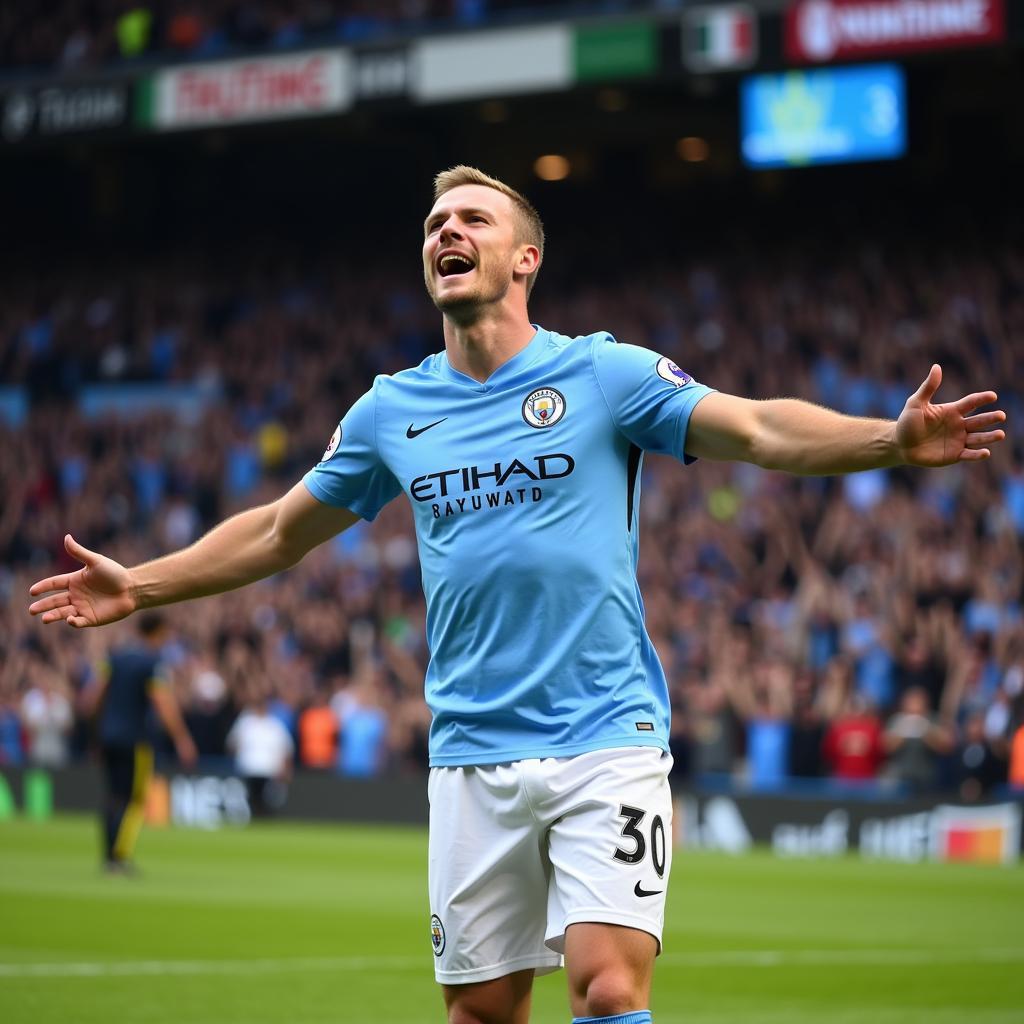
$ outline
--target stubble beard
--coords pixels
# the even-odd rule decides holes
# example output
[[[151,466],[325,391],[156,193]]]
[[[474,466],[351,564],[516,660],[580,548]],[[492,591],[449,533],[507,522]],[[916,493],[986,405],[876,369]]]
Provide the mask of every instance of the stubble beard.
[[[448,319],[461,326],[468,326],[480,320],[490,306],[500,303],[508,292],[508,286],[500,287],[497,282],[481,281],[471,291],[449,297],[440,297],[428,279],[427,290],[436,308]]]

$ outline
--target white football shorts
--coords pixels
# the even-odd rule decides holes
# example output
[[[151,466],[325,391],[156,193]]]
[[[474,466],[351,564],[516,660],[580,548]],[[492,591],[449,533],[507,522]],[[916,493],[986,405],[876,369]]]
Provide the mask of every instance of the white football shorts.
[[[672,757],[654,747],[622,747],[562,758],[529,759],[494,765],[431,768],[428,787],[430,805],[429,890],[436,981],[446,985],[480,982],[532,967],[540,975],[562,967],[565,931],[571,923],[608,923],[640,929],[654,935],[661,947],[667,886],[671,864],[672,802],[668,779]]]

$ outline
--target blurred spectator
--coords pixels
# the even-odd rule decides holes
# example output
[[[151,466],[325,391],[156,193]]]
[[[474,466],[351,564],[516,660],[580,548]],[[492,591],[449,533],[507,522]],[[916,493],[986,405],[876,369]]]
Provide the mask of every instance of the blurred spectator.
[[[149,47],[152,41],[153,13],[146,6],[129,7],[115,21],[115,32],[120,56],[130,59],[141,56]]]
[[[27,734],[28,759],[33,765],[50,768],[61,768],[68,761],[69,747],[69,737],[73,723],[72,705],[62,690],[62,685],[54,670],[37,660],[30,670],[32,682],[22,701],[22,718]]]
[[[923,689],[928,695],[929,704],[934,707],[939,705],[942,696],[945,679],[944,666],[934,651],[926,636],[921,632],[914,632],[905,641],[897,661],[896,670],[896,688],[900,696],[910,689],[915,688]]]
[[[18,767],[23,763],[24,755],[22,736],[22,723],[17,706],[7,693],[0,687],[0,764],[13,767]]]
[[[196,745],[200,758],[207,761],[225,757],[227,750],[226,743],[228,733],[236,715],[224,678],[217,671],[207,668],[196,673],[191,684],[191,700],[188,704],[185,716],[186,723]]]
[[[985,732],[985,717],[975,713],[966,723],[963,736],[955,752],[955,757],[958,793],[965,802],[975,802],[984,797],[996,786],[1007,779],[1007,767],[1005,759],[997,753]]]
[[[832,777],[838,781],[859,783],[876,778],[884,757],[881,723],[860,694],[852,692],[846,700],[842,713],[833,720],[826,733],[823,746],[824,761]]]
[[[388,716],[383,706],[382,695],[377,672],[369,666],[358,681],[352,684],[350,698],[341,725],[338,767],[341,774],[352,777],[363,778],[379,774],[386,766],[388,730]]]
[[[789,741],[788,764],[788,776],[796,778],[817,778],[823,774],[823,749],[825,734],[825,726],[822,712],[815,700],[814,677],[805,672],[800,675],[795,682],[793,712]]]
[[[339,729],[338,720],[329,703],[329,696],[324,688],[318,687],[314,692],[311,703],[300,713],[298,725],[300,762],[306,767],[317,769],[332,769],[336,766]]]
[[[260,693],[250,700],[230,730],[226,744],[228,750],[234,754],[236,771],[244,778],[247,787],[251,809],[255,816],[264,816],[272,812],[280,803],[280,789],[291,777],[294,747],[290,733],[270,711],[268,694]]]
[[[894,695],[892,672],[893,667],[886,628],[879,617],[877,608],[865,593],[861,592],[854,597],[854,607],[842,631],[842,649],[853,661],[858,692],[873,706],[886,707],[891,705]]]
[[[919,792],[933,790],[937,777],[939,757],[952,749],[952,740],[947,729],[936,722],[931,714],[926,691],[918,686],[907,691],[901,699],[899,711],[889,719],[883,735],[883,746],[887,755],[885,770],[886,777]]]
[[[293,747],[297,735],[298,713],[286,681],[280,687],[268,686],[269,697],[268,706],[269,713],[283,726],[293,741]]]
[[[166,37],[168,46],[173,50],[185,52],[197,50],[202,42],[204,34],[204,22],[203,17],[197,5],[183,5],[168,19]]]
[[[691,759],[694,777],[724,775],[731,773],[735,756],[734,720],[725,690],[713,680],[705,684],[698,683],[691,686],[688,692],[688,714],[691,724]]]
[[[1014,730],[1011,742],[1009,770],[1008,774],[1010,786],[1017,791],[1024,791],[1024,722]]]
[[[747,766],[749,785],[754,789],[780,788],[787,780],[792,707],[792,671],[786,664],[776,661],[753,662],[750,666],[735,662],[723,671],[722,678],[732,704],[746,728]]]

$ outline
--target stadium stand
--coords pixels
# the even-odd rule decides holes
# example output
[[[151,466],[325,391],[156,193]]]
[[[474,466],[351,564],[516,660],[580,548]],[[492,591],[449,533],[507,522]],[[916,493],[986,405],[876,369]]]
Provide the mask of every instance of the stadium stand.
[[[99,0],[89,3],[71,0],[41,6],[29,0],[13,0],[0,8],[0,68],[68,71],[129,64],[143,60],[214,59],[252,52],[279,51],[311,46],[370,42],[400,34],[482,26],[579,14],[611,14],[644,8],[667,10],[676,4],[653,5],[632,0],[597,0],[553,3],[542,0],[220,0],[214,3],[189,0]]]
[[[42,574],[72,568],[61,543],[64,533],[131,564],[188,543],[228,514],[277,496],[317,460],[340,417],[377,374],[394,372],[442,346],[438,318],[419,285],[415,245],[431,172],[467,158],[525,187],[549,223],[549,245],[532,312],[538,322],[567,334],[601,329],[667,354],[705,384],[749,397],[800,396],[858,415],[896,416],[933,361],[944,366],[944,396],[995,386],[1009,418],[1009,439],[987,464],[928,473],[899,469],[831,479],[797,479],[740,465],[645,462],[640,573],[649,627],[671,682],[676,777],[771,788],[836,784],[887,793],[939,791],[972,800],[1024,778],[1024,442],[1014,425],[1024,421],[1024,231],[1020,211],[1020,11],[1014,4],[992,38],[871,51],[906,63],[910,135],[907,156],[887,164],[751,172],[739,146],[741,75],[806,65],[786,50],[786,3],[762,0],[722,12],[716,24],[763,28],[757,53],[721,36],[718,65],[696,52],[691,12],[677,0],[105,0],[11,1],[0,5],[0,191],[7,199],[0,267],[0,765],[61,765],[88,752],[80,698],[118,628],[81,634],[36,623],[24,612],[28,585]],[[424,609],[410,518],[403,498],[312,554],[293,572],[233,594],[168,609],[176,633],[168,664],[206,766],[228,765],[226,738],[239,711],[264,697],[293,735],[301,764],[356,775],[422,772],[426,762]],[[343,50],[374,86],[381,56],[402,74],[333,106],[153,115],[153,91],[171,90],[182,64],[322,47]],[[427,97],[414,91],[406,37],[552,20],[572,22],[573,67],[539,93],[503,93],[501,82]],[[564,151],[568,181],[538,181],[531,171],[539,155]],[[624,50],[614,32],[623,11],[638,16]]]
[[[1019,441],[984,466],[930,473],[895,470],[834,479],[795,479],[740,465],[702,463],[688,470],[655,457],[645,469],[640,573],[650,631],[668,671],[674,705],[673,746],[679,778],[732,775],[760,788],[829,777],[900,791],[954,791],[971,801],[1006,783],[1011,744],[1024,719],[1024,448]],[[241,246],[215,258],[187,248],[134,263],[79,264],[72,274],[8,276],[0,286],[0,378],[31,393],[28,416],[0,429],[0,760],[57,764],[84,753],[84,726],[71,715],[105,636],[39,628],[23,612],[23,594],[42,568],[70,568],[60,542],[69,523],[80,542],[133,562],[188,543],[228,513],[277,495],[317,459],[339,417],[375,375],[410,365],[441,345],[436,314],[411,277],[381,251],[352,278],[346,252],[274,262],[265,251]],[[932,361],[942,363],[949,395],[995,380],[1012,423],[1024,413],[1024,377],[1011,340],[1024,334],[1024,256],[1015,226],[990,221],[961,228],[949,221],[923,237],[874,222],[836,248],[825,243],[836,224],[769,241],[724,231],[717,243],[676,259],[652,245],[608,284],[556,265],[559,288],[537,288],[536,321],[559,330],[611,329],[618,337],[668,353],[704,383],[754,397],[795,394],[862,415],[895,416]],[[422,771],[429,715],[422,699],[424,613],[409,514],[400,498],[372,524],[360,524],[283,576],[244,591],[169,610],[179,638],[169,654],[174,678],[202,754],[215,765],[236,711],[263,693],[297,739],[304,710],[329,706],[339,718],[336,764],[347,773]],[[583,233],[557,238],[562,252],[584,248]],[[127,396],[140,389],[148,408],[126,414]]]

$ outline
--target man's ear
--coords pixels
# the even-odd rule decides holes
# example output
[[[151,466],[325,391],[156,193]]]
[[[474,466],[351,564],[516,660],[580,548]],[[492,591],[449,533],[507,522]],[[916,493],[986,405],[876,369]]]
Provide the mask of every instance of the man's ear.
[[[515,273],[527,276],[534,272],[538,267],[540,263],[540,251],[537,246],[530,244],[524,244],[520,249],[518,259],[515,268]]]

